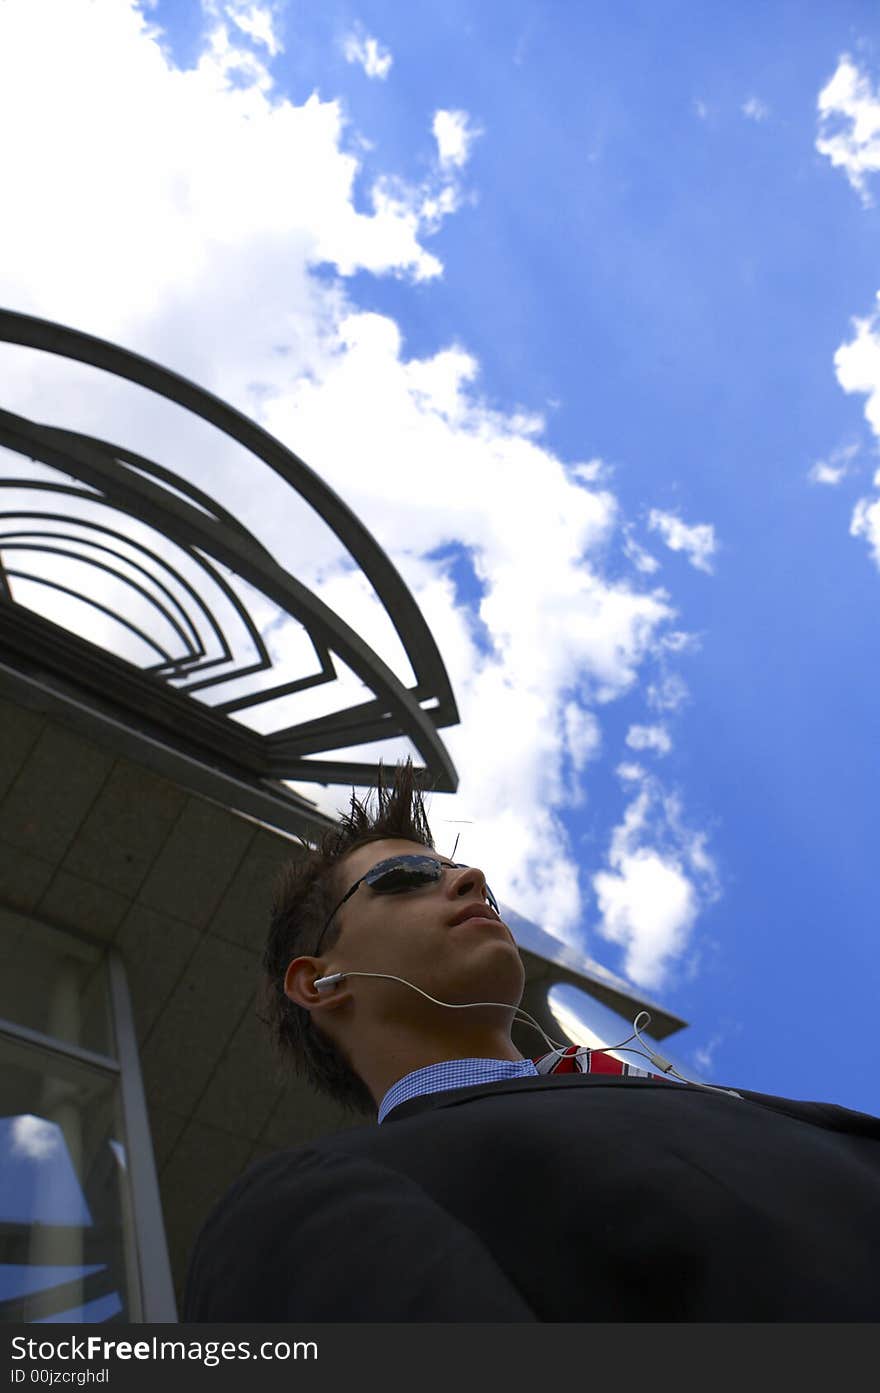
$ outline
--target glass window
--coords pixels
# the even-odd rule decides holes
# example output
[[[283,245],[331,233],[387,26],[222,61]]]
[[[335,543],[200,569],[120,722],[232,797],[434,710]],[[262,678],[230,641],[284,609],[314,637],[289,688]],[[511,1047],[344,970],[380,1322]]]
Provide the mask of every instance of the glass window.
[[[0,1037],[0,1321],[49,1323],[56,1322],[138,1321],[141,1317],[135,1245],[130,1206],[124,1130],[117,1076],[11,1037]]]
[[[0,1018],[104,1055],[114,1054],[105,957],[97,946],[22,915],[0,908]]]

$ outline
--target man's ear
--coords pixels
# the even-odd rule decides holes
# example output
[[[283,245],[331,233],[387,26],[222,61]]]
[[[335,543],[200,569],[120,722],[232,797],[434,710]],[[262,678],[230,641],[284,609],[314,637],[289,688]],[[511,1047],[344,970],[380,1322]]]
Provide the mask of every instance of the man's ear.
[[[286,996],[300,1006],[310,1011],[326,1009],[330,1010],[351,999],[351,994],[344,981],[337,984],[328,991],[320,992],[314,986],[315,981],[330,974],[334,970],[319,957],[302,956],[294,959],[288,964],[284,979],[284,991]]]

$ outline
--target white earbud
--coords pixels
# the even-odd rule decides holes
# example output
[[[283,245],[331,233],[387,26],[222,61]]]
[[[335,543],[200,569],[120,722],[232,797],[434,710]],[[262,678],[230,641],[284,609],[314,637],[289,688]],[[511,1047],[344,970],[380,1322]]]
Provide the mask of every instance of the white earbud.
[[[327,992],[346,976],[340,972],[315,980],[313,986],[320,993],[318,994]]]

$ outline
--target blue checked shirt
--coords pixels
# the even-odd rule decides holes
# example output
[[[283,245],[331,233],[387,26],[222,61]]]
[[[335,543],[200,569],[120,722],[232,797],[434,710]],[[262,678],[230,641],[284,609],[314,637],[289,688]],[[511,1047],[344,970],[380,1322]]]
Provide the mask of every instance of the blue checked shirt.
[[[487,1058],[470,1058],[441,1062],[418,1069],[404,1076],[391,1087],[382,1099],[377,1120],[380,1125],[393,1108],[407,1100],[435,1092],[523,1077],[537,1076],[539,1072],[531,1059],[510,1061]]]

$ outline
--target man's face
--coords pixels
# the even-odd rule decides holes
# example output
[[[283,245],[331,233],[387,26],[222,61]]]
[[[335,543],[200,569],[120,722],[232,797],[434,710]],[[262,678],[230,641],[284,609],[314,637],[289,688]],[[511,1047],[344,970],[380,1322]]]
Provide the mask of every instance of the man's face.
[[[341,928],[340,937],[322,953],[331,971],[388,973],[403,978],[442,1001],[453,1003],[492,1001],[518,1005],[524,988],[524,970],[519,951],[507,926],[492,914],[486,896],[486,882],[479,868],[453,867],[449,858],[409,841],[390,839],[366,844],[345,856],[337,872],[338,899],[375,864],[397,855],[427,855],[446,867],[439,881],[394,893],[378,893],[363,882],[338,912],[333,923]],[[376,980],[371,995],[378,1009],[387,1003],[389,1015],[421,1014],[429,1003],[402,985]],[[453,923],[469,905],[481,906],[488,917]]]

